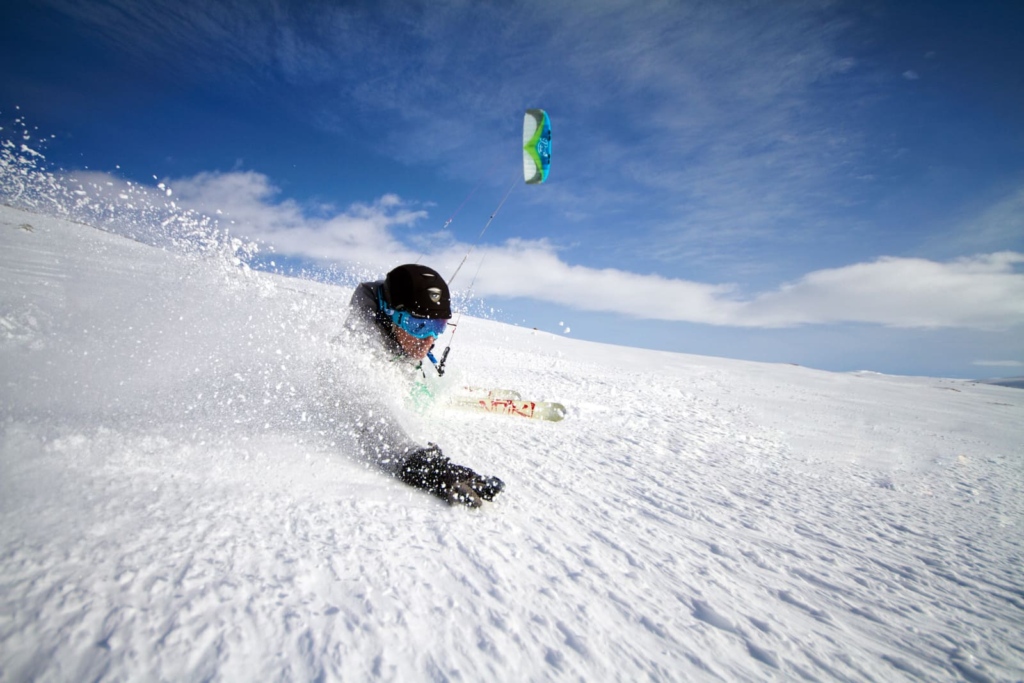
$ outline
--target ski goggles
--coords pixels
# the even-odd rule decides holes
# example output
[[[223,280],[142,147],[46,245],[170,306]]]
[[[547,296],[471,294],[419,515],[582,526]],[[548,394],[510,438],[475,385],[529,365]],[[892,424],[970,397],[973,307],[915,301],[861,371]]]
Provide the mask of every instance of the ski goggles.
[[[443,334],[447,325],[447,319],[435,319],[418,317],[404,311],[394,311],[386,308],[385,312],[389,314],[394,325],[401,329],[412,337],[420,339],[431,338],[436,338]]]

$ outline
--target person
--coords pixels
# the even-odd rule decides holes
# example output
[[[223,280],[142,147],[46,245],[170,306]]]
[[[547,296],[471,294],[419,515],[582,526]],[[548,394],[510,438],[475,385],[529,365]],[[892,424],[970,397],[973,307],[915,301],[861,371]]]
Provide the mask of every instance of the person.
[[[391,270],[384,280],[360,283],[353,293],[346,327],[351,333],[351,340],[371,346],[376,353],[378,368],[385,360],[401,363],[407,374],[423,373],[423,362],[452,317],[449,287],[436,271],[424,265],[404,264]],[[421,445],[411,439],[393,416],[382,410],[363,407],[373,417],[362,420],[356,432],[362,450],[369,459],[405,483],[432,493],[451,504],[478,507],[485,501],[491,501],[505,486],[500,479],[492,476],[484,477],[467,467],[451,463],[436,444]]]

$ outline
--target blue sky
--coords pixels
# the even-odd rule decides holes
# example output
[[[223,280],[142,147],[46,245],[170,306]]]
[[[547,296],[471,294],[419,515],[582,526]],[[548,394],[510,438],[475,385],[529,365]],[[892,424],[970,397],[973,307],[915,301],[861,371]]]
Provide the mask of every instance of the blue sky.
[[[174,201],[221,217],[235,232],[264,241],[280,265],[312,262],[381,273],[399,262],[421,258],[447,276],[455,269],[509,188],[513,190],[452,287],[473,290],[506,321],[596,341],[844,370],[975,377],[1024,375],[1024,46],[1024,6],[1019,2],[469,2],[288,2],[16,0],[6,3],[0,28],[0,120],[21,116],[48,140],[47,161],[61,168],[172,188]],[[550,180],[542,186],[518,185],[522,112],[540,106],[552,116],[554,152]]]

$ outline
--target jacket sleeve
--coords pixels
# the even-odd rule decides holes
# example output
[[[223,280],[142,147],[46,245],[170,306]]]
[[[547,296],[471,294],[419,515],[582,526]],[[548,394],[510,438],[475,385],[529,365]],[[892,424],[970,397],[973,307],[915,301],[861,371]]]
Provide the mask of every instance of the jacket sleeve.
[[[351,343],[364,346],[371,352],[378,351],[391,355],[400,353],[401,349],[391,333],[390,322],[378,306],[378,292],[384,281],[362,283],[356,287],[350,300],[348,317],[345,324],[346,330],[351,333]]]
[[[409,455],[424,448],[408,435],[399,418],[400,405],[406,379],[399,368],[388,361],[394,356],[393,341],[378,313],[377,290],[381,282],[359,284],[352,296],[344,332],[338,340],[342,345],[339,355],[321,369],[322,398],[326,409],[333,417],[336,429],[355,438],[360,455],[365,460],[392,473],[397,473]]]

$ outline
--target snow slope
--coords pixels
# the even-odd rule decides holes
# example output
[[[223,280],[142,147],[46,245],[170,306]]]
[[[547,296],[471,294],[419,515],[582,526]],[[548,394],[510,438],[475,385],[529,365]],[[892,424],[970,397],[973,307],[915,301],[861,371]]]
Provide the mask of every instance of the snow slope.
[[[402,413],[417,437],[438,442],[453,459],[505,479],[508,490],[481,510],[451,509],[362,465],[324,407],[360,387],[345,369],[352,352],[331,342],[345,316],[347,289],[246,271],[233,261],[230,247],[201,255],[152,247],[80,224],[5,207],[0,210],[0,675],[3,681],[154,680],[930,680],[1009,681],[1024,679],[1024,391],[943,379],[847,374],[598,345],[468,317],[460,323],[448,384],[511,388],[568,405],[567,420],[554,424],[447,410]],[[324,363],[332,360],[339,382],[324,388]]]

